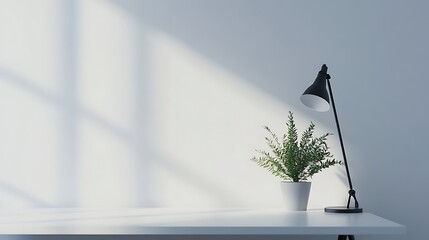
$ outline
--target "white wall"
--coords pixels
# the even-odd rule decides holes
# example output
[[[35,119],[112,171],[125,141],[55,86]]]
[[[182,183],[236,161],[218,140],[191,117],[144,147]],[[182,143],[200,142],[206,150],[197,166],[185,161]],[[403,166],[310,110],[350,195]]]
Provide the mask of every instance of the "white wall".
[[[422,239],[429,231],[423,227],[427,211],[421,209],[427,196],[423,184],[429,180],[424,171],[429,169],[425,145],[429,129],[424,123],[429,111],[423,105],[429,100],[424,88],[428,86],[425,67],[429,62],[428,34],[426,10],[429,4],[424,1],[266,1],[236,0],[198,1],[194,0],[166,1],[109,0],[63,1],[46,0],[38,1],[0,1],[0,163],[0,204],[2,208],[25,207],[280,207],[281,203],[276,179],[250,161],[255,148],[264,148],[262,125],[270,125],[277,133],[283,130],[288,110],[294,111],[300,128],[314,120],[320,132],[335,132],[332,112],[320,113],[306,109],[299,101],[300,94],[312,82],[323,62],[328,65],[355,187],[363,209],[407,225],[408,235],[396,239]],[[310,208],[344,204],[347,190],[343,168],[337,167],[315,176],[310,201]],[[336,138],[331,138],[331,144],[335,155],[339,158],[340,152]]]

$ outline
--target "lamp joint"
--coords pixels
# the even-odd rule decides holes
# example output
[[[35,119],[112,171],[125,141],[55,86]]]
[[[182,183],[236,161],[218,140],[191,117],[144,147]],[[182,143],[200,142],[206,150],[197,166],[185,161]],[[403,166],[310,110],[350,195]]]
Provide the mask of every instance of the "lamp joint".
[[[330,80],[331,78],[329,74],[326,74],[326,79]]]

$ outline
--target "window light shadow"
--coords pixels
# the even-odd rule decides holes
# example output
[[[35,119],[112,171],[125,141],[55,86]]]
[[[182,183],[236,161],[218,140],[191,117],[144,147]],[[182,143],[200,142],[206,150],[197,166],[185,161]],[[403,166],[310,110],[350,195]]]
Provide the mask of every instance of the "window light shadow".
[[[112,4],[113,9],[105,9],[107,15],[91,19],[101,26],[105,26],[104,20],[119,9],[125,20],[119,19],[117,29],[121,29],[129,23],[143,28],[142,32],[132,32],[132,26],[129,33],[135,40],[130,48],[117,48],[118,52],[130,49],[130,66],[123,63],[112,51],[104,55],[106,48],[92,52],[97,45],[108,42],[108,38],[95,40],[85,35],[91,33],[91,28],[83,29],[86,25],[85,18],[89,12],[81,5],[99,2],[74,1],[66,0],[62,10],[64,25],[63,38],[66,42],[62,53],[63,67],[61,88],[58,95],[50,93],[37,84],[17,73],[0,66],[0,74],[2,81],[48,105],[52,105],[62,118],[61,129],[58,133],[62,144],[57,161],[61,162],[58,170],[57,183],[59,206],[78,206],[85,183],[79,182],[86,162],[82,160],[81,127],[83,121],[103,132],[94,139],[101,140],[108,138],[118,145],[123,145],[135,154],[135,159],[123,160],[133,172],[122,175],[128,179],[109,178],[110,182],[96,182],[94,186],[104,187],[105,191],[110,191],[108,184],[115,184],[115,180],[121,180],[123,185],[115,185],[128,187],[128,180],[135,205],[142,207],[159,206],[160,193],[156,189],[158,185],[156,177],[160,168],[167,177],[172,176],[193,190],[212,199],[220,205],[225,205],[237,198],[237,194],[210,177],[210,162],[201,162],[207,165],[203,173],[197,172],[187,160],[194,157],[181,148],[179,153],[162,149],[163,139],[155,139],[163,134],[177,140],[177,128],[193,130],[198,139],[183,138],[181,143],[196,154],[197,149],[193,149],[192,143],[196,142],[202,149],[199,154],[211,154],[222,157],[217,148],[204,148],[204,130],[213,123],[219,123],[208,138],[216,139],[226,135],[234,122],[224,122],[225,116],[221,116],[216,109],[212,109],[199,121],[187,122],[188,117],[198,117],[198,111],[206,110],[203,104],[197,104],[203,94],[215,94],[208,96],[202,96],[206,101],[216,94],[216,108],[229,103],[224,100],[233,99],[234,107],[229,110],[231,117],[241,115],[242,106],[250,107],[241,103],[234,91],[244,85],[254,85],[283,104],[287,104],[293,107],[300,103],[295,90],[308,83],[290,84],[295,81],[285,81],[276,77],[286,75],[282,56],[287,53],[280,49],[281,42],[275,42],[276,46],[269,49],[278,51],[265,53],[265,43],[274,39],[266,29],[261,36],[255,35],[253,28],[246,28],[242,32],[225,34],[222,24],[234,24],[229,30],[248,26],[247,20],[252,19],[253,13],[234,8],[224,12],[225,15],[218,24],[219,18],[211,8],[220,10],[226,6],[215,1],[208,2],[188,1],[183,2],[171,1],[100,1],[100,4]],[[218,77],[220,81],[228,82],[228,75],[224,72],[231,72],[245,83],[234,84],[212,85],[213,89],[206,88],[207,92],[183,91],[174,96],[181,86],[172,80],[163,85],[153,78],[150,65],[156,56],[151,56],[152,44],[158,41],[150,42],[146,26],[150,29],[158,30],[176,38],[203,56],[199,67]],[[89,99],[98,98],[101,89],[90,88],[106,82],[99,77],[109,77],[120,86],[129,84],[134,116],[134,122],[124,127],[109,116],[99,112],[96,104],[90,107],[83,99],[82,87],[87,87]],[[235,151],[233,141],[225,137],[221,140],[225,143],[232,142],[229,159],[239,159],[250,158]],[[177,47],[179,54],[185,54],[187,60],[196,60],[198,56]],[[187,106],[188,102],[195,105],[186,108],[187,113],[177,113],[174,106]],[[96,159],[93,171],[100,171],[97,167],[107,165],[102,159]],[[117,67],[117,63],[124,67],[110,76],[109,66]],[[190,87],[195,83],[193,78],[184,74],[183,78]],[[300,75],[292,71],[287,79],[302,79]],[[114,42],[128,38],[120,38],[112,40],[112,45],[125,46],[124,42]],[[243,142],[247,143],[246,132],[235,131],[236,136],[242,135]],[[87,194],[96,194],[100,189],[87,188]],[[100,153],[108,152],[107,146],[102,141]],[[190,6],[196,11],[173,11]],[[231,177],[239,169],[225,169]],[[183,100],[180,94],[192,94],[191,98]],[[168,45],[158,45],[161,55]],[[167,108],[166,112],[158,112],[161,104]],[[243,36],[249,36],[249,43],[242,43]],[[270,106],[273,113],[282,106]],[[100,55],[114,58],[112,61],[103,59]],[[214,62],[205,65],[204,57]],[[263,78],[269,78],[269,84],[264,84]],[[236,13],[240,13],[243,19],[237,19]],[[192,13],[186,18],[182,17],[184,13]],[[210,32],[205,31],[206,23],[210,28]],[[169,91],[155,92],[168,87]],[[158,59],[160,67],[165,59]],[[88,82],[96,82],[96,84],[85,86]],[[103,9],[95,8],[98,15]],[[200,17],[204,20],[204,24],[199,24]],[[177,125],[178,120],[187,126]],[[264,29],[252,20],[256,27]],[[93,41],[86,47],[86,41]],[[83,146],[92,151],[91,146]],[[271,54],[275,54],[275,58],[270,58]],[[161,75],[161,79],[170,75]],[[251,48],[256,42],[256,49]],[[95,176],[90,180],[98,180]],[[251,69],[266,69],[256,71]],[[158,14],[161,10],[165,14]],[[227,43],[234,43],[227,47]],[[214,92],[217,87],[220,91]],[[158,130],[164,131],[161,135]],[[103,63],[113,64],[107,66]],[[249,91],[249,95],[255,92]]]

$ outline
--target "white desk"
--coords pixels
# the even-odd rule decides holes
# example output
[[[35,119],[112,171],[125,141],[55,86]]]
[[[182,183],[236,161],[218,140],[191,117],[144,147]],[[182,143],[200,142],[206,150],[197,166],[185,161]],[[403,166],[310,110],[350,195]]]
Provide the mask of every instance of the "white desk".
[[[404,226],[369,213],[353,214],[346,214],[326,213],[322,211],[292,212],[287,212],[277,209],[252,210],[234,209],[211,210],[157,209],[67,209],[34,209],[23,211],[0,211],[0,235],[31,235],[35,234],[60,235],[74,234],[83,235],[102,235],[109,234],[132,235],[179,235],[183,234],[190,235],[238,235],[343,235],[404,234],[406,230]]]

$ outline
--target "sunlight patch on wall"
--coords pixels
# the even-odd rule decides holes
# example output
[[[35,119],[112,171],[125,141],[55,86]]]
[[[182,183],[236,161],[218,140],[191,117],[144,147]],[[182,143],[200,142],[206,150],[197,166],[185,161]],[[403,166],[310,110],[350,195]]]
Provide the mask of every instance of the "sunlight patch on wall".
[[[135,204],[135,193],[140,190],[133,179],[136,158],[133,132],[135,125],[135,111],[136,107],[133,84],[137,77],[136,75],[138,64],[136,52],[138,45],[138,29],[135,21],[132,17],[104,1],[81,1],[79,32],[79,40],[80,54],[79,59],[78,96],[82,114],[80,120],[78,141],[79,161],[79,181],[78,185],[79,197],[78,201],[80,206],[125,206]]]
[[[58,34],[61,27],[61,3],[53,0],[46,0],[37,2],[25,1],[4,1],[0,3],[0,110],[0,157],[1,161],[0,176],[0,207],[45,207],[55,205],[57,200],[55,184],[56,179],[55,168],[60,146],[60,141],[58,135],[60,113],[58,109],[59,104],[61,68],[62,62],[57,53],[61,46],[61,38]]]

